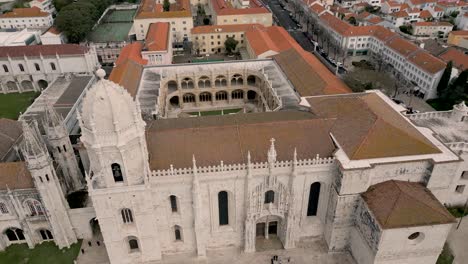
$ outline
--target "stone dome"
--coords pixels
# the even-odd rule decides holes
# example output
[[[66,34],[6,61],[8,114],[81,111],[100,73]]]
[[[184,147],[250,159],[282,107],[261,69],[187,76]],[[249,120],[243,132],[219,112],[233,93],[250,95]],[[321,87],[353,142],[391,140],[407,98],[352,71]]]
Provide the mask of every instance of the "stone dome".
[[[115,83],[104,79],[104,74],[98,70],[95,74],[101,79],[90,88],[83,99],[81,115],[82,123],[85,127],[95,132],[109,132],[129,128],[135,124],[136,105],[131,96],[124,88]]]

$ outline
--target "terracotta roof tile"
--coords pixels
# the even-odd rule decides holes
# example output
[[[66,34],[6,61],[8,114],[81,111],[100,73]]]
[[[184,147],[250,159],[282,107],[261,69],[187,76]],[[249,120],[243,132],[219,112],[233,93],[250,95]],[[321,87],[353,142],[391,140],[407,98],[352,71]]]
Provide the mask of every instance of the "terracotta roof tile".
[[[413,26],[450,26],[454,27],[453,26],[451,23],[447,22],[428,22],[420,21],[422,22],[417,22],[413,23]]]
[[[418,50],[420,51],[414,54],[413,54],[408,57],[408,60],[417,65],[425,71],[433,74],[441,71],[445,69],[446,65],[442,60],[422,50]]]
[[[326,10],[322,5],[318,3],[314,3],[311,7],[310,5],[310,10],[317,14],[319,14]]]
[[[0,47],[0,57],[4,58],[9,56],[12,57],[20,57],[27,56],[31,57],[43,55],[41,56],[55,56],[56,54],[61,55],[79,55],[84,54],[88,52],[89,48],[80,45],[74,44],[58,44],[56,45],[40,45],[22,46],[18,46]]]
[[[247,154],[250,150],[252,162],[267,162],[267,153],[270,146],[270,139],[275,137],[275,147],[278,154],[277,160],[282,161],[293,159],[294,148],[297,148],[297,159],[306,159],[313,158],[318,154],[322,157],[330,157],[335,149],[328,132],[334,121],[330,119],[316,119],[313,114],[307,112],[291,111],[282,111],[278,112],[271,112],[185,118],[158,120],[153,121],[149,124],[146,135],[150,160],[150,166],[152,170],[167,169],[172,165],[176,168],[192,168],[192,155],[196,158],[197,166],[208,166],[219,165],[219,159],[225,164],[238,164],[247,162]],[[207,147],[206,142],[210,142],[215,148]]]
[[[143,71],[143,65],[139,64],[132,60],[127,60],[124,62],[114,67],[109,77],[109,80],[118,84],[125,88],[134,99],[137,94],[141,76]]]
[[[168,22],[159,22],[155,23],[151,23],[148,30],[145,41],[145,46],[148,51],[167,51],[169,42],[170,27]]]
[[[1,15],[0,14],[0,18],[14,18],[33,17],[45,17],[50,16],[50,13],[45,12],[41,11],[38,7],[33,7],[31,8],[15,8],[10,12],[5,13]]]
[[[26,162],[5,162],[0,164],[0,190],[7,190],[7,185],[10,190],[18,189],[29,189],[34,188],[34,183],[29,171],[26,166]]]
[[[143,59],[141,56],[141,52],[144,46],[145,45],[141,42],[134,42],[130,44],[128,44],[123,48],[122,49],[118,58],[115,63],[117,65],[123,64],[126,60],[130,60],[134,61],[139,64],[145,65],[147,64],[147,60]]]
[[[390,16],[396,17],[398,18],[407,17],[409,16],[407,12],[402,10],[402,11],[395,12],[390,14]]]
[[[373,17],[367,20],[369,23],[373,24],[377,24],[385,20],[383,20],[383,19],[377,16]]]
[[[259,3],[252,5],[252,3],[251,2],[250,7],[246,8],[239,8],[241,9],[234,8],[230,5],[229,5],[223,0],[211,0],[212,6],[214,10],[214,11],[218,16],[229,15],[236,15],[257,14],[262,14],[271,13],[263,6],[259,7]]]
[[[440,153],[440,151],[428,140],[408,121],[399,113],[390,106],[378,95],[374,93],[362,93],[356,94],[307,98],[313,113],[321,117],[334,118],[338,118],[331,132],[350,159],[355,160],[377,158],[429,154]]]
[[[438,56],[440,58],[446,62],[452,61],[454,66],[460,70],[462,71],[468,69],[468,55],[455,48],[451,47],[453,48],[450,48],[444,53]]]
[[[163,11],[161,4],[157,4],[155,0],[142,0],[142,1],[135,17],[136,19],[157,18],[165,18],[188,17],[192,17],[191,11],[189,3],[189,0],[177,0],[175,3],[171,4],[169,11]]]
[[[468,30],[456,30],[458,31],[453,31],[449,33],[456,36],[468,36]]]
[[[361,195],[367,206],[377,220],[380,226],[384,229],[399,228],[454,223],[455,219],[445,208],[430,191],[420,183],[403,181],[390,180],[385,182],[379,183],[371,186],[366,192]]]
[[[258,56],[268,51],[272,51],[279,52],[287,50],[294,46],[298,46],[297,42],[293,39],[283,27],[273,26],[268,27],[255,27],[250,30],[246,31],[246,38],[250,46],[253,50],[257,56]]]
[[[423,10],[419,15],[420,18],[425,18],[423,19],[432,18],[432,14],[427,10]]]

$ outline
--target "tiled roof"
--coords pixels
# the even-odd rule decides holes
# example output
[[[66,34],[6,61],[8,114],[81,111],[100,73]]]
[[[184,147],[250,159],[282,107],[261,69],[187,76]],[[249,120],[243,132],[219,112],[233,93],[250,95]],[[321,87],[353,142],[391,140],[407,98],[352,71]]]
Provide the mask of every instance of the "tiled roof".
[[[316,13],[317,14],[319,14],[326,10],[322,5],[318,3],[314,3],[311,7],[310,5],[310,10]]]
[[[51,27],[45,32],[57,35],[61,34],[61,33],[56,26],[53,26]]]
[[[256,55],[258,56],[268,51],[272,51],[279,52],[287,50],[294,46],[298,46],[297,42],[293,39],[283,27],[274,26],[266,27],[256,27],[251,29],[246,32],[246,38],[250,46]]]
[[[401,114],[396,111],[376,93],[362,93],[356,94],[315,97],[306,98],[311,106],[311,111],[318,116],[325,118],[338,118],[331,131],[340,146],[351,160],[356,160],[378,158],[404,156],[441,153],[440,151],[407,120]]]
[[[445,53],[443,53],[438,57],[440,58],[446,62],[452,61],[454,66],[460,70],[461,71],[468,69],[468,55],[453,47],[448,49]]]
[[[368,190],[361,195],[369,209],[377,220],[379,224],[383,229],[400,228],[418,226],[422,226],[454,223],[455,219],[429,190],[420,183],[394,180],[391,180],[370,186]]]
[[[20,46],[16,46],[0,47],[0,57],[2,58],[10,56],[11,57],[20,57],[27,56],[31,57],[38,56],[55,56],[56,54],[61,55],[80,55],[84,54],[88,52],[89,48],[80,45],[74,44],[59,44],[55,45],[40,45]]]
[[[154,23],[150,24],[146,37],[145,42],[145,46],[148,51],[167,51],[168,49],[169,41],[170,27],[168,22],[156,22],[158,23]]]
[[[260,29],[264,29],[264,26],[260,24],[235,24],[231,25],[216,25],[198,26],[191,29],[191,33],[194,34],[207,34],[211,33],[240,32],[245,32],[251,29],[259,28]]]
[[[274,56],[273,57],[274,59],[285,73],[297,92],[303,97],[308,96],[322,95],[351,93],[351,90],[339,79],[330,72],[315,56],[299,47],[295,49],[294,48]]]
[[[50,13],[45,12],[41,11],[38,7],[33,7],[31,8],[15,8],[10,12],[5,13],[1,15],[0,14],[0,18],[14,18],[33,17],[45,17],[50,16]]]
[[[396,17],[398,18],[407,17],[409,16],[407,12],[402,10],[402,11],[395,12],[390,14],[390,16]]]
[[[412,24],[414,25],[412,26],[448,26],[446,27],[452,26],[453,28],[453,25],[451,23],[447,22],[417,22]]]
[[[468,36],[468,30],[459,30],[455,31],[451,31],[450,34],[457,36]]]
[[[22,134],[22,130],[21,125],[18,121],[13,120],[4,118],[0,118],[0,161],[10,152],[15,143],[19,143],[18,141]]]
[[[117,65],[123,64],[126,60],[132,60],[139,64],[145,65],[147,64],[147,60],[146,60],[141,57],[141,52],[143,48],[144,44],[141,42],[134,42],[126,45],[121,51],[118,58],[115,63]]]
[[[12,190],[17,189],[27,189],[34,188],[34,183],[29,171],[26,166],[26,162],[5,162],[0,164],[0,190],[7,190],[7,188]]]
[[[192,157],[194,156],[198,166],[208,166],[219,165],[218,161],[222,160],[224,164],[237,164],[246,162],[249,150],[252,162],[267,162],[267,153],[271,143],[269,139],[274,138],[278,161],[289,160],[293,158],[294,149],[296,148],[298,159],[314,158],[318,154],[322,157],[330,157],[335,148],[328,134],[334,120],[326,119],[316,119],[313,114],[307,112],[291,111],[254,113],[218,116],[213,116],[156,120],[149,123],[146,135],[150,160],[149,161],[152,170],[175,168],[192,168]],[[217,148],[208,147],[207,142],[212,146]]]
[[[261,6],[260,5],[259,3],[253,4],[251,0],[250,5],[250,7],[246,8],[242,8],[238,9],[234,8],[229,4],[229,5],[223,0],[210,0],[215,13],[219,16],[228,15],[237,15],[258,14],[262,14],[271,13],[265,7]]]
[[[157,4],[155,0],[142,0],[142,1],[135,17],[136,19],[159,18],[165,18],[188,17],[192,17],[189,0],[177,0],[175,3],[171,4],[169,11],[163,11],[161,4]]]
[[[387,46],[397,52],[401,55],[405,57],[419,49],[416,45],[400,37],[396,38],[394,38],[387,42]]]
[[[417,52],[409,56],[408,59],[410,61],[414,64],[419,66],[421,68],[427,72],[432,73],[436,73],[443,70],[446,66],[446,64],[441,60],[440,59],[433,56],[427,52],[420,50]]]
[[[329,13],[325,13],[320,16],[321,21],[325,23],[326,25],[330,27],[338,33],[342,35],[345,35],[348,30],[352,28],[352,25],[340,19]]]
[[[363,12],[359,14],[358,13],[358,18],[363,19],[367,18],[368,17],[372,15],[370,13],[365,11],[366,12]]]
[[[432,16],[432,15],[428,10],[424,10],[420,12],[419,17],[422,18],[426,18],[424,19],[428,18],[431,18]]]
[[[373,17],[367,20],[369,23],[373,24],[377,24],[385,20],[383,20],[383,19],[378,16],[374,16],[376,17]]]

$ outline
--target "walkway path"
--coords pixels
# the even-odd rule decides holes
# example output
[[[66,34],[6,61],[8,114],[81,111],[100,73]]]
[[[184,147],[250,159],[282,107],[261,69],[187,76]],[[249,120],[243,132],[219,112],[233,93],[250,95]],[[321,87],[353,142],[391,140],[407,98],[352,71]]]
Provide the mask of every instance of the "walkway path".
[[[76,261],[77,264],[108,264],[109,260],[107,254],[103,241],[101,237],[97,238],[93,238],[92,240],[83,240],[80,252]],[[99,241],[99,246],[98,244]]]

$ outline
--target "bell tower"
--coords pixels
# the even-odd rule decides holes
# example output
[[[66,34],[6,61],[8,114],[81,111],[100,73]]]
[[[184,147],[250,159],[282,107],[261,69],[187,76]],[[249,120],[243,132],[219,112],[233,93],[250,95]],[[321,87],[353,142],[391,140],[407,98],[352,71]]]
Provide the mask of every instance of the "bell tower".
[[[38,130],[37,123],[33,122],[29,124],[23,121],[23,141],[21,147],[21,151],[25,159],[28,168],[34,181],[35,186],[39,193],[43,204],[46,210],[46,216],[51,226],[55,243],[57,244],[59,248],[68,247],[72,244],[77,242],[76,234],[74,233],[72,225],[67,212],[68,204],[64,197],[62,190],[50,157],[44,142],[43,141]]]

